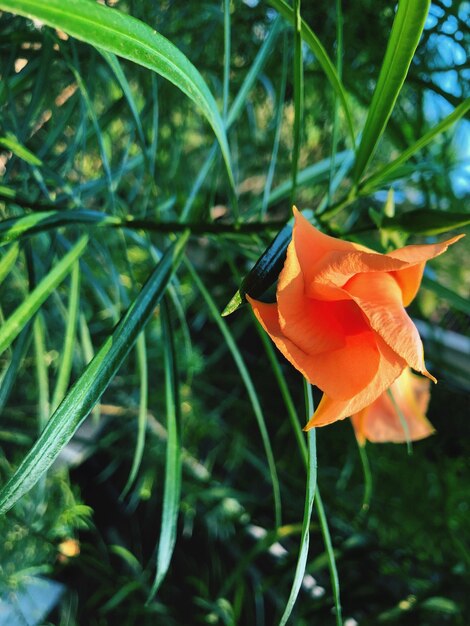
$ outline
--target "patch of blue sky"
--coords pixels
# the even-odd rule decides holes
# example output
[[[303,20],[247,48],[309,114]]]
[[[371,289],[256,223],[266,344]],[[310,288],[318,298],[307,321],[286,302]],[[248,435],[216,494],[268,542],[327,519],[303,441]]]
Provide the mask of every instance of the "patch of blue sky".
[[[458,72],[459,67],[467,62],[466,50],[457,40],[464,40],[464,35],[459,28],[459,23],[456,17],[452,15],[448,15],[445,21],[437,24],[444,14],[443,9],[435,5],[431,5],[425,28],[432,30],[438,26],[438,31],[431,33],[427,43],[430,55],[434,56],[434,61],[431,66],[436,68],[432,75],[432,81],[442,91],[454,97],[461,98],[469,95],[462,92],[462,85],[468,77],[468,72],[464,70]],[[455,167],[448,173],[450,178],[454,193],[459,199],[470,194],[470,122],[462,120],[453,127],[452,146],[455,152]],[[425,92],[424,103],[424,113],[429,123],[433,126],[452,112],[454,107],[444,96],[429,90]],[[464,2],[459,9],[459,20],[467,24],[470,17],[470,2]],[[446,0],[441,3],[450,8],[452,1]],[[449,68],[442,71],[438,68]]]

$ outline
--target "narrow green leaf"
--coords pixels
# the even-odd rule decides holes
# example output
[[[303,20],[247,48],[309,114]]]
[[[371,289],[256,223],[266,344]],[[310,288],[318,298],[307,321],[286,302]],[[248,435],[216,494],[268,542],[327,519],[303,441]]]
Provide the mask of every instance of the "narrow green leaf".
[[[129,595],[141,589],[142,585],[141,580],[133,580],[129,582],[124,584],[112,595],[110,599],[103,604],[100,608],[100,613],[105,615],[111,611],[116,610],[126,599]]]
[[[289,598],[283,614],[278,626],[285,626],[290,616],[298,595],[305,573],[309,544],[309,534],[311,517],[316,490],[317,480],[316,433],[314,427],[307,432],[308,444],[308,452],[307,473],[305,501],[299,552],[294,578]],[[304,384],[306,389],[306,407],[307,419],[309,419],[314,411],[311,389],[310,385],[305,380]]]
[[[148,415],[147,411],[148,405],[148,373],[145,334],[141,333],[138,338],[136,344],[136,349],[140,382],[140,397],[138,419],[137,440],[134,452],[133,461],[127,482],[121,494],[121,499],[126,496],[133,484],[137,476],[142,460],[145,444],[145,439]]]
[[[291,205],[295,204],[295,197],[297,185],[298,167],[301,143],[301,134],[303,123],[303,108],[304,92],[303,69],[302,44],[301,33],[301,16],[300,12],[301,6],[301,0],[294,0],[293,8],[294,12],[294,66],[293,70],[294,76],[294,117],[292,163],[292,174]]]
[[[127,101],[136,125],[137,133],[144,151],[146,151],[146,146],[145,137],[138,109],[132,94],[131,88],[124,72],[117,58],[114,54],[98,48],[98,50],[110,67],[114,74],[120,86]]]
[[[19,246],[15,242],[9,249],[2,257],[0,260],[0,284],[2,283],[14,265],[18,256],[19,250]]]
[[[404,82],[410,65],[421,36],[430,5],[430,0],[399,0],[398,6],[378,80],[372,99],[362,136],[357,152],[353,175],[354,180],[358,182],[371,159],[388,121]]]
[[[301,34],[302,38],[315,55],[319,63],[326,75],[332,87],[339,97],[346,119],[351,137],[352,145],[355,146],[355,139],[354,130],[351,113],[348,105],[346,92],[334,66],[321,42],[302,18],[301,23]],[[295,22],[295,13],[293,8],[284,0],[268,0],[268,3],[274,8],[287,20],[294,26]]]
[[[169,310],[165,300],[161,309],[162,331],[162,337],[164,348],[165,392],[167,424],[167,438],[164,491],[161,529],[157,557],[157,564],[155,580],[146,603],[152,600],[162,583],[168,571],[176,541],[177,525],[180,499],[182,466],[179,409],[180,405],[179,396],[178,370],[174,340],[174,332],[171,325]]]
[[[35,357],[35,364],[38,393],[38,418],[39,425],[38,430],[39,434],[43,429],[48,420],[50,411],[49,398],[48,366],[46,360],[45,332],[43,316],[39,313],[35,318],[33,324],[33,334]]]
[[[79,307],[80,277],[80,266],[78,261],[76,261],[71,274],[71,278],[69,302],[67,313],[65,335],[64,342],[58,374],[51,405],[51,410],[55,411],[65,395],[69,383],[72,368]]]
[[[268,357],[273,367],[274,374],[279,385],[284,402],[295,434],[299,452],[307,470],[307,475],[310,468],[310,452],[307,448],[302,430],[300,428],[299,419],[291,395],[284,377],[274,354],[270,341],[266,336],[265,332],[261,331],[262,340],[267,350]],[[315,506],[320,523],[320,526],[325,547],[332,586],[335,605],[337,626],[342,626],[341,610],[339,590],[339,581],[333,548],[319,488],[317,483],[314,501]],[[307,422],[313,413],[313,402],[310,397],[311,388],[306,386],[306,382],[304,381],[307,397],[306,407],[307,413]]]
[[[368,193],[379,186],[385,180],[389,181],[393,175],[397,173],[397,170],[416,153],[423,148],[429,143],[439,134],[447,130],[467,113],[470,109],[470,98],[467,98],[451,113],[424,135],[415,143],[400,154],[400,156],[367,178],[360,184],[361,192]]]
[[[85,316],[82,312],[79,318],[79,327],[81,347],[82,348],[84,365],[88,365],[94,357],[94,351],[90,333],[88,325]],[[100,409],[99,404],[96,404],[91,411],[93,419],[95,424],[98,424],[100,417]]]
[[[0,137],[0,146],[2,146],[8,150],[10,150],[14,155],[33,166],[42,166],[42,161],[23,145],[19,142],[15,136],[9,133],[7,136]]]
[[[8,199],[12,199],[16,197],[16,192],[15,190],[10,188],[3,185],[0,185],[0,199],[3,200],[4,198]]]
[[[18,372],[20,370],[23,359],[27,353],[32,336],[31,327],[33,320],[31,320],[26,325],[15,342],[13,348],[10,362],[3,372],[0,378],[0,412],[4,407],[16,381]]]
[[[6,512],[30,489],[49,468],[103,393],[135,342],[137,337],[151,317],[154,309],[164,292],[173,274],[180,262],[189,233],[185,232],[165,253],[160,262],[112,334],[105,342],[49,420],[42,434],[22,462],[17,470],[0,492],[0,513]]]
[[[228,144],[223,124],[214,99],[204,80],[196,68],[177,47],[145,23],[114,8],[110,8],[91,0],[47,0],[0,0],[0,8],[26,17],[39,19],[49,26],[60,29],[76,38],[96,47],[130,60],[159,74],[174,84],[195,103],[210,123],[219,142],[231,183],[234,187]]]
[[[444,233],[457,228],[462,228],[470,223],[470,215],[467,213],[456,213],[424,209],[418,209],[390,217],[384,216],[381,223],[381,229],[424,235],[434,235]]]
[[[136,574],[140,574],[142,571],[142,565],[133,553],[129,550],[123,546],[114,544],[110,546],[110,552],[120,557],[129,568]],[[143,335],[139,335],[139,338]]]
[[[273,490],[276,528],[281,525],[281,508],[280,489],[274,457],[266,425],[266,421],[254,386],[250,375],[235,341],[226,323],[222,318],[213,299],[189,261],[185,259],[186,266],[195,284],[201,293],[214,320],[222,334],[236,364],[245,386],[256,418],[262,439],[268,464]]]
[[[74,263],[82,254],[87,246],[88,240],[88,236],[83,236],[78,242],[52,269],[18,307],[14,312],[6,321],[0,329],[0,355],[9,346],[44,302],[63,280],[71,270]]]

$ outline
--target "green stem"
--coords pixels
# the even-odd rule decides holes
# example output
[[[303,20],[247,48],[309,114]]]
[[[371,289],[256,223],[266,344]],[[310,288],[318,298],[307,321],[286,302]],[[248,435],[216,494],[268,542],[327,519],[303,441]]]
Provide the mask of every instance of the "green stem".
[[[332,586],[335,609],[336,617],[336,626],[343,626],[341,605],[340,600],[340,589],[339,580],[333,546],[327,520],[318,486],[317,487],[315,505],[319,521],[328,561],[328,565],[330,573],[330,578]]]
[[[300,151],[303,110],[303,72],[302,49],[301,24],[301,16],[300,12],[301,6],[301,0],[294,0],[294,96],[294,140],[292,160],[292,181],[291,204],[295,204],[295,198],[297,183],[298,167]]]
[[[317,465],[316,442],[316,433],[314,428],[307,433],[308,441],[307,472],[305,501],[299,552],[294,579],[288,601],[278,626],[285,626],[290,616],[302,584],[304,578],[308,555],[310,526],[311,515],[317,487]],[[304,378],[305,406],[307,416],[311,416],[314,409],[311,386]]]
[[[369,462],[364,443],[364,445],[358,444],[359,453],[364,475],[364,492],[363,501],[361,509],[361,514],[366,514],[370,508],[370,504],[372,493],[373,484],[372,479],[372,475]]]

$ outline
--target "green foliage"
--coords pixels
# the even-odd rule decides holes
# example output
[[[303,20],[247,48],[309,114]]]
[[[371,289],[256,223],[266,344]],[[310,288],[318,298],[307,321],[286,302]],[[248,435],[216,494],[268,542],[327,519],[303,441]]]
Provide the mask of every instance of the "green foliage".
[[[410,457],[403,446],[372,446],[358,451],[351,428],[344,422],[308,435],[302,431],[304,402],[300,377],[281,359],[243,305],[245,293],[270,297],[291,236],[292,202],[323,231],[382,250],[468,229],[468,88],[468,69],[461,42],[469,9],[463,0],[449,3],[400,0],[396,13],[388,1],[289,3],[282,0],[184,3],[0,0],[0,352],[0,510],[0,596],[15,600],[33,577],[46,576],[62,582],[67,590],[47,620],[56,624],[256,624],[362,624],[415,624],[464,626],[468,611],[467,584],[470,555],[462,538],[469,534],[464,475],[469,451],[464,434],[468,407],[469,257],[465,240],[427,267],[422,290],[409,312],[427,328],[426,354],[438,379],[429,414],[439,434],[414,446]],[[81,552],[67,557],[67,539]]]

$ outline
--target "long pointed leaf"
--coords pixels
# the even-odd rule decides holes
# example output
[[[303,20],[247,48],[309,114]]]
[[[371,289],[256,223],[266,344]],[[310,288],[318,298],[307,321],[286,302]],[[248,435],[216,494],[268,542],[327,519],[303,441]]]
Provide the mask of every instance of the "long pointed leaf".
[[[0,260],[0,285],[5,278],[9,273],[11,269],[15,263],[18,256],[19,248],[18,244],[15,244],[11,246],[9,250],[4,254]]]
[[[359,180],[373,155],[379,140],[383,133],[402,87],[422,33],[430,4],[430,0],[400,0],[377,83],[372,99],[360,144],[357,153],[353,176],[355,181]]]
[[[148,601],[152,599],[162,583],[168,571],[176,540],[177,523],[179,508],[181,485],[182,462],[179,417],[179,391],[176,352],[168,307],[164,302],[162,309],[162,324],[164,347],[165,390],[168,439],[167,437],[164,492],[161,529],[157,557],[157,567],[155,579]]]
[[[316,492],[317,476],[316,437],[315,429],[311,429],[307,434],[308,440],[308,455],[307,472],[306,491],[300,545],[298,559],[293,583],[287,604],[278,626],[285,626],[289,618],[295,603],[304,577],[308,554],[310,522]],[[313,415],[313,403],[310,385],[305,380],[304,384],[308,391],[306,394],[306,410],[307,416]]]
[[[38,393],[38,423],[39,425],[38,432],[41,432],[47,422],[50,410],[49,397],[48,367],[46,359],[45,330],[43,317],[40,312],[35,318],[33,324],[33,335],[35,354],[36,374]]]
[[[52,411],[55,410],[64,396],[69,383],[72,367],[79,308],[80,278],[80,266],[78,260],[72,269],[70,290],[69,303],[67,314],[65,335],[62,355],[52,401],[51,406]]]
[[[131,468],[128,479],[120,497],[122,499],[126,496],[133,484],[137,476],[142,460],[145,444],[145,438],[147,425],[148,391],[148,376],[147,357],[145,333],[141,333],[138,338],[136,344],[136,349],[140,382],[140,398],[138,418],[138,426],[137,439]]]
[[[0,137],[0,146],[1,146],[11,151],[14,155],[33,166],[38,166],[38,167],[42,165],[42,161],[23,145],[11,134],[8,136]]]
[[[167,251],[133,303],[112,334],[105,342],[49,420],[40,437],[22,462],[17,470],[0,492],[0,513],[4,513],[12,507],[22,495],[32,488],[43,474],[49,468],[103,393],[135,342],[140,332],[150,319],[154,309],[164,292],[170,279],[180,262],[189,233],[185,232]]]
[[[102,49],[98,49],[100,53],[106,61],[113,72],[121,88],[127,101],[135,122],[136,128],[143,150],[146,151],[146,146],[145,137],[138,109],[132,94],[132,90],[124,72],[120,65],[119,61],[115,55]]]
[[[26,17],[39,19],[49,26],[60,29],[78,39],[129,60],[156,72],[174,84],[194,102],[209,121],[220,144],[230,180],[234,186],[227,139],[222,121],[215,100],[200,73],[184,54],[173,44],[145,23],[116,9],[112,9],[90,0],[30,0],[0,0],[0,8]]]

